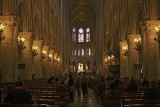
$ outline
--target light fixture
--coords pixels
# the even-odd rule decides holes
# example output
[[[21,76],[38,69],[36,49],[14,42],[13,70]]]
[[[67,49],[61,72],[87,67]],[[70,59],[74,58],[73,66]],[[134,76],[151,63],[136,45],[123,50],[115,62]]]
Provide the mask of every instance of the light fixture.
[[[57,58],[57,64],[61,63],[60,62],[60,57],[58,53]]]
[[[108,59],[106,54],[105,56],[105,61],[106,65],[108,63]]]
[[[127,56],[128,56],[128,46],[124,46],[122,49],[123,53],[122,51],[122,55]]]
[[[135,47],[133,47],[133,48],[141,53],[142,51],[142,40],[140,36],[138,39],[134,39]]]
[[[32,56],[37,56],[38,55],[37,48],[38,50],[38,46],[33,46],[32,49]]]
[[[160,44],[160,26],[156,27],[155,28],[157,34],[157,37],[154,38],[154,40]]]
[[[54,63],[57,62],[57,53],[55,53],[54,56]]]
[[[22,50],[26,48],[26,46],[24,46],[24,44],[25,38],[22,38],[20,35],[18,38],[18,51],[20,54]]]
[[[46,50],[43,50],[42,53],[42,58],[45,59],[46,57],[46,52],[47,54]]]
[[[53,54],[49,54],[49,61],[52,61],[53,56],[51,55]]]
[[[0,41],[4,40],[6,37],[2,35],[4,26],[1,24],[0,27]]]

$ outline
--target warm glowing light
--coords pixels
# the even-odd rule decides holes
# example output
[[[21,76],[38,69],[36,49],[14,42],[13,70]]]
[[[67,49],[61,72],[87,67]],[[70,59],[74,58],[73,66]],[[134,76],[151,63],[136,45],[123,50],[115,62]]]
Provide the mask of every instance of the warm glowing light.
[[[25,38],[21,38],[21,39],[24,43]]]
[[[60,57],[58,55],[57,62],[60,63]]]
[[[160,29],[159,30],[160,27],[155,27],[155,30],[159,31]]]
[[[141,38],[140,37],[137,39],[138,38],[134,39],[134,42],[136,43],[140,42],[141,44]]]
[[[25,40],[25,38],[19,37],[18,38],[19,43],[20,41],[24,42]]]
[[[49,55],[50,59],[52,56],[50,53]]]
[[[38,49],[38,46],[33,46],[33,49],[36,49],[34,50]]]
[[[108,60],[112,59],[110,58],[112,57],[108,56]]]
[[[42,51],[43,54],[47,54],[46,53],[45,49],[44,51]]]
[[[126,50],[128,50],[128,46],[124,46],[123,48],[124,52]]]
[[[5,28],[4,27],[1,23],[0,28],[1,29]]]

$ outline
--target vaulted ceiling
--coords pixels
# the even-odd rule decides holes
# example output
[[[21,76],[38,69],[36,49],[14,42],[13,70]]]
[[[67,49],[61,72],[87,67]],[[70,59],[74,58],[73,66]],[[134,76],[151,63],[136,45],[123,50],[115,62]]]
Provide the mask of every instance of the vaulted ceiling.
[[[74,25],[79,26],[86,25],[92,27],[90,26],[94,26],[93,23],[94,25],[93,21],[94,23],[96,18],[95,17],[95,16],[97,5],[98,4],[97,0],[68,0],[69,2],[68,1],[69,16],[71,25],[74,26]]]

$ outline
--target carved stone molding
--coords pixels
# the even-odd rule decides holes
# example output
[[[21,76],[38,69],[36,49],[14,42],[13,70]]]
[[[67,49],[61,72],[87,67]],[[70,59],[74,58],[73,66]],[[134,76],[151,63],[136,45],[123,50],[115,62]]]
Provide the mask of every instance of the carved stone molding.
[[[147,29],[146,29],[148,33],[156,33],[156,29],[155,28],[156,26],[160,26],[160,21],[155,20],[157,21],[153,21],[147,20],[149,21],[145,21],[145,25]]]
[[[17,23],[19,23],[20,19],[19,17],[13,16],[0,16],[0,25],[1,23],[4,27],[4,31],[6,29],[10,29],[16,27]]]
[[[34,33],[30,32],[19,32],[19,36],[23,37],[27,40],[32,40],[32,34]]]

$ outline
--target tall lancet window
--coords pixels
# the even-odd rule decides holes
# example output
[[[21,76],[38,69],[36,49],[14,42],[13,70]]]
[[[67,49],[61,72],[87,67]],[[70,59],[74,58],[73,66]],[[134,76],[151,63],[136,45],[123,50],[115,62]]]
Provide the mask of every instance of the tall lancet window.
[[[86,42],[90,42],[90,28],[87,28],[86,31]]]
[[[84,42],[84,30],[80,27],[78,35],[78,42]]]
[[[72,41],[75,42],[76,42],[76,29],[73,27],[72,37]]]

